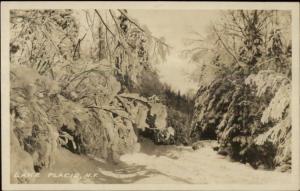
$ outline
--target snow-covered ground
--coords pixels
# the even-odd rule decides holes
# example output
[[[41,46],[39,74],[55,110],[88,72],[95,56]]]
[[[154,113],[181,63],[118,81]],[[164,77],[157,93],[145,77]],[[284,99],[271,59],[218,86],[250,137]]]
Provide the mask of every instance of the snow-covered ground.
[[[179,183],[216,184],[247,183],[264,184],[281,182],[282,183],[291,183],[291,175],[288,173],[283,173],[274,171],[256,170],[247,165],[236,162],[233,162],[216,153],[210,146],[207,146],[195,151],[190,147],[170,146],[155,146],[153,150],[149,149],[144,149],[145,152],[123,155],[120,160],[129,165],[141,165],[146,166],[145,171],[150,170],[159,172],[156,174],[154,173],[143,179],[138,180],[134,183]]]
[[[100,160],[96,161],[83,156],[76,155],[66,150],[61,149],[57,158],[56,163],[52,168],[47,170],[42,173],[40,178],[37,179],[36,183],[94,183],[98,184],[103,183],[113,183],[118,184],[122,183],[149,184],[168,184],[172,183],[177,184],[246,184],[265,184],[276,183],[287,184],[291,182],[291,174],[274,171],[255,170],[249,166],[236,162],[231,162],[230,160],[219,155],[208,145],[195,151],[191,147],[177,146],[158,146],[146,140],[142,143],[141,152],[137,153],[122,155],[120,164],[110,164]],[[58,176],[70,172],[74,174],[79,173],[80,177],[63,178]],[[86,177],[85,174],[96,174],[96,177]],[[55,173],[57,177],[53,176],[49,178],[49,173]]]

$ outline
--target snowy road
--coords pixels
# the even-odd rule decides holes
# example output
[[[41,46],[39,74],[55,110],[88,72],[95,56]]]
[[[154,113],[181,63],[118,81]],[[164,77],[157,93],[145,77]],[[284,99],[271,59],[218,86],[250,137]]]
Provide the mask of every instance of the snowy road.
[[[225,158],[217,154],[213,150],[210,146],[207,146],[195,151],[190,147],[176,146],[159,146],[155,145],[149,141],[142,142],[141,152],[132,154],[122,155],[120,164],[109,164],[103,161],[96,161],[83,156],[76,155],[64,149],[60,150],[55,165],[50,169],[43,172],[41,177],[37,179],[36,183],[61,183],[97,183],[95,184],[111,183],[120,184],[120,183],[153,184],[224,184],[272,184],[276,183],[287,184],[291,182],[291,174],[274,171],[255,170],[249,166],[236,162],[232,162]],[[85,174],[97,174],[97,177],[79,177],[65,178],[47,177],[48,172],[58,174],[67,172]]]
[[[135,182],[136,183],[182,183],[213,184],[250,183],[263,184],[283,182],[288,184],[291,180],[291,175],[288,173],[284,173],[273,171],[255,170],[251,167],[237,162],[232,162],[228,159],[215,153],[211,147],[207,146],[195,151],[190,148],[192,147],[166,146],[155,146],[154,150],[149,148],[153,145],[152,145],[143,149],[141,153],[130,154],[121,156],[121,161],[129,165],[139,165],[146,166],[145,173],[149,170],[150,171],[157,172]]]

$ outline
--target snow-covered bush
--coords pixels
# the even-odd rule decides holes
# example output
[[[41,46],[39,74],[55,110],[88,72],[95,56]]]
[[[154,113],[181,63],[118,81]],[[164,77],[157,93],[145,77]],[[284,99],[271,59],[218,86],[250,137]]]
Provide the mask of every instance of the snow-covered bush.
[[[286,165],[285,170],[290,167],[291,154],[290,149],[291,127],[290,106],[291,84],[291,51],[289,43],[290,40],[289,29],[285,35],[279,26],[289,26],[290,22],[284,23],[276,22],[276,26],[269,24],[268,19],[272,24],[274,15],[272,11],[228,11],[219,25],[213,26],[212,31],[215,37],[210,34],[208,35],[218,42],[220,46],[217,44],[210,59],[207,59],[208,54],[200,61],[204,61],[205,69],[201,70],[201,75],[208,75],[208,71],[214,68],[220,69],[213,75],[214,79],[209,82],[200,82],[199,89],[195,99],[194,113],[192,123],[192,132],[191,136],[202,139],[217,139],[220,144],[220,149],[223,149],[234,159],[245,163],[248,162],[255,167],[264,166],[267,168],[272,168]],[[280,13],[286,18],[287,15],[284,11]],[[228,61],[228,57],[233,58]],[[262,32],[266,33],[265,37]]]

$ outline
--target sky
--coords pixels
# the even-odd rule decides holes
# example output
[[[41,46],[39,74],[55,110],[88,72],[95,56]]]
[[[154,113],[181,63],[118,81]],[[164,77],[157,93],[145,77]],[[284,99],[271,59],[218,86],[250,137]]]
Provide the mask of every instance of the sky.
[[[185,58],[179,55],[183,50],[188,48],[184,44],[184,39],[192,38],[192,31],[196,31],[204,35],[206,34],[206,30],[209,25],[213,21],[218,18],[219,12],[212,10],[127,10],[130,16],[137,19],[142,26],[146,25],[155,37],[165,37],[166,41],[172,48],[169,55],[168,55],[166,63],[163,63],[156,66],[158,70],[162,81],[170,84],[173,89],[177,91],[180,90],[183,94],[191,89],[197,90],[198,88],[196,83],[189,80],[187,74],[191,72],[195,69],[195,66],[188,62],[188,58]]]
[[[161,81],[170,85],[173,90],[185,93],[192,89],[195,91],[199,88],[196,83],[188,79],[188,74],[195,70],[195,65],[188,63],[188,58],[185,58],[180,55],[183,50],[189,48],[184,43],[184,39],[191,38],[195,38],[192,32],[195,31],[205,36],[207,28],[214,21],[219,18],[220,12],[215,10],[173,10],[149,9],[145,10],[139,9],[129,9],[128,12],[129,16],[138,22],[142,26],[146,25],[154,37],[164,37],[168,45],[172,47],[165,63],[158,64],[156,65]],[[81,23],[81,24],[86,25],[85,15],[83,11],[79,11],[77,16]],[[87,31],[88,25],[81,28],[81,37]]]

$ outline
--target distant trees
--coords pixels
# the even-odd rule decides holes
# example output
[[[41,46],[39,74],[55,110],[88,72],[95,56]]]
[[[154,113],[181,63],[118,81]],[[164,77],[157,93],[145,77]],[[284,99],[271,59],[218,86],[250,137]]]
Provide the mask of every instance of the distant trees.
[[[164,103],[168,108],[168,116],[167,121],[169,126],[173,127],[175,131],[175,135],[174,139],[176,144],[186,144],[184,145],[190,144],[190,140],[191,122],[191,117],[192,117],[194,101],[190,98],[185,95],[186,94],[181,94],[180,91],[176,91],[172,90],[170,86],[166,85],[165,86],[164,99]]]
[[[191,117],[193,112],[194,104],[193,96],[193,92],[190,91],[188,95],[182,94],[179,90],[177,91],[173,90],[170,85],[161,82],[158,73],[154,70],[150,71],[149,70],[141,72],[141,78],[138,85],[134,88],[130,89],[130,91],[138,93],[143,96],[148,97],[155,95],[159,97],[161,103],[167,106],[168,115],[167,120],[167,125],[173,127],[175,131],[175,136],[174,138],[175,144],[184,144],[186,145],[190,143]]]

